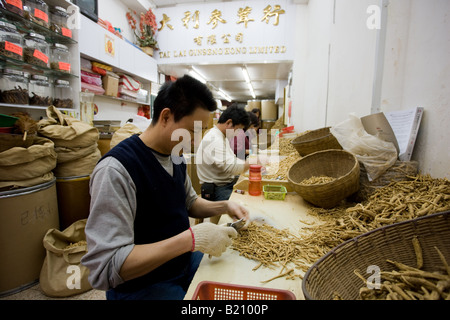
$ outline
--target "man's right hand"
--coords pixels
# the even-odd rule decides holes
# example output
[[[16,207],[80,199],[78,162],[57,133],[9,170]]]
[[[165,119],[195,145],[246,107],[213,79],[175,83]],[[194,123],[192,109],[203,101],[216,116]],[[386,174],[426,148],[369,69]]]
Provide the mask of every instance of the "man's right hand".
[[[195,244],[193,251],[197,251],[217,257],[221,255],[232,242],[232,238],[237,237],[238,233],[234,228],[221,225],[217,225],[209,222],[205,222],[193,226],[192,228],[193,240]]]

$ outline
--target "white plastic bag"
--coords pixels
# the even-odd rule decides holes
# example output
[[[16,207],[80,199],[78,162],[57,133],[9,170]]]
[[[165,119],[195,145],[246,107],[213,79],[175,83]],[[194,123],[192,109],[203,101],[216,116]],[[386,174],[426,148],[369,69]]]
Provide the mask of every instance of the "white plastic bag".
[[[369,181],[376,179],[389,169],[396,161],[398,156],[394,143],[384,141],[373,135],[368,134],[365,130],[360,119],[354,114],[350,114],[348,119],[331,128],[330,131],[336,138],[344,150],[353,153],[366,169]]]

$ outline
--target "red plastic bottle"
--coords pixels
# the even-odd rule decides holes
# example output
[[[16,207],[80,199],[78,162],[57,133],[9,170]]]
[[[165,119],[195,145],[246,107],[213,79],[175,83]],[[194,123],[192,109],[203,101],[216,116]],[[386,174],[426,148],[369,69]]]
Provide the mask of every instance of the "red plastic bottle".
[[[260,165],[250,165],[249,174],[249,185],[248,190],[249,194],[253,196],[257,196],[261,195],[262,189],[262,185],[261,178],[262,180],[261,174],[261,170],[262,166]]]

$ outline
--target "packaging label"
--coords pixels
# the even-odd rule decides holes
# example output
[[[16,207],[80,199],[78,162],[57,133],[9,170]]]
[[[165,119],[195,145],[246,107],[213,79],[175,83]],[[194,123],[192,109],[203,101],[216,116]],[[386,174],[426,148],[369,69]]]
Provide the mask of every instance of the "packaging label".
[[[59,69],[61,70],[70,72],[71,68],[71,64],[69,63],[59,62]]]
[[[23,48],[20,46],[10,42],[6,41],[5,42],[5,50],[9,51],[21,56],[23,55]]]
[[[34,14],[36,18],[38,18],[48,23],[48,15],[44,12],[36,8],[35,9]]]
[[[6,3],[10,5],[14,6],[22,10],[23,9],[23,5],[21,0],[6,0]]]
[[[33,56],[38,59],[42,61],[47,64],[48,64],[49,59],[47,55],[46,55],[40,51],[39,50],[35,50]]]
[[[69,29],[63,27],[62,30],[62,34],[67,37],[72,38],[72,31]]]

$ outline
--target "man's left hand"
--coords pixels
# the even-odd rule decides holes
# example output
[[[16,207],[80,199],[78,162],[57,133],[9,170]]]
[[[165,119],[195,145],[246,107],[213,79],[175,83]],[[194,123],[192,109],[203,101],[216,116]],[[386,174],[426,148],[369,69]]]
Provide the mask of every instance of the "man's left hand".
[[[227,213],[233,220],[237,220],[242,219],[247,222],[249,221],[250,215],[249,217],[249,212],[247,209],[233,201],[227,201],[228,207]]]

